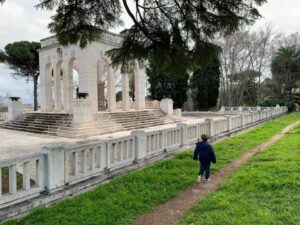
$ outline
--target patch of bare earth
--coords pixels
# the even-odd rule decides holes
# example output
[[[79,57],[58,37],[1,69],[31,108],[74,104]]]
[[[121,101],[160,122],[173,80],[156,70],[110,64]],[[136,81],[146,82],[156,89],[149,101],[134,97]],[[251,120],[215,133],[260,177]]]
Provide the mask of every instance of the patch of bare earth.
[[[136,220],[132,225],[170,225],[175,223],[182,218],[185,212],[189,210],[194,204],[200,201],[204,198],[210,193],[216,190],[224,180],[228,178],[236,169],[240,167],[250,158],[254,155],[263,150],[283,138],[283,136],[287,133],[294,127],[300,124],[300,121],[290,125],[283,129],[281,133],[272,137],[271,139],[251,150],[235,160],[225,166],[211,176],[211,181],[207,183],[196,184],[182,192],[179,196],[153,209],[153,211],[149,213],[143,215]]]

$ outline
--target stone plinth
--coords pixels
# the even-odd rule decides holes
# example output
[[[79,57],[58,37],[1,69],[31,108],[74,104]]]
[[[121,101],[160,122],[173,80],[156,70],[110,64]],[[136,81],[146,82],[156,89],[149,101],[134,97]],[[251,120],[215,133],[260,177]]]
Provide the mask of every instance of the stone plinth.
[[[182,115],[182,110],[180,109],[176,109],[175,111],[175,115],[176,119],[181,119]]]
[[[13,120],[15,119],[22,114],[23,114],[23,105],[21,101],[11,101],[8,106],[8,120]]]
[[[92,106],[91,102],[89,98],[85,99],[75,99],[73,105],[73,122],[74,124],[78,124],[87,122],[91,122],[93,119],[93,113]]]
[[[146,135],[145,131],[141,130],[136,130],[132,132],[133,137],[134,135],[135,141],[135,160],[138,161],[145,158],[147,154],[146,149],[146,144],[147,140],[146,139]]]
[[[173,103],[172,99],[162,99],[161,102],[160,106],[162,111],[168,115],[173,115]]]

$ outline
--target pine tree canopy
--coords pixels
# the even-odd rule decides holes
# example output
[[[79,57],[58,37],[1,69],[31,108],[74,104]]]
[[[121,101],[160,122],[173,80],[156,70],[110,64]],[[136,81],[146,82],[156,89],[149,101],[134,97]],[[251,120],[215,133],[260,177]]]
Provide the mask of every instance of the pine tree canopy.
[[[132,27],[121,32],[121,36],[124,38],[123,43],[121,48],[111,50],[107,53],[112,59],[113,65],[120,64],[124,65],[134,59],[142,60],[145,59],[151,59],[160,69],[173,74],[184,74],[188,71],[193,71],[217,56],[220,49],[211,42],[215,35],[221,33],[227,34],[236,31],[242,24],[250,24],[260,17],[257,7],[268,1],[266,0],[41,0],[37,7],[50,10],[57,10],[49,26],[51,32],[55,33],[61,44],[66,45],[79,43],[80,47],[85,47],[88,43],[97,39],[105,31],[122,24],[121,16],[123,5],[126,12],[134,23]],[[0,0],[2,3],[6,0]]]

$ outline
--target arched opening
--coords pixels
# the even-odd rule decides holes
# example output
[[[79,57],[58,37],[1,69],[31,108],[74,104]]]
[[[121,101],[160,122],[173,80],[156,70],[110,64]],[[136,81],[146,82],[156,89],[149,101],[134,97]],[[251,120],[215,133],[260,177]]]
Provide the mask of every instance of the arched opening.
[[[79,89],[79,74],[77,68],[73,68],[73,74],[72,78],[73,84],[73,99],[77,98],[76,97],[77,92],[81,91]]]
[[[70,89],[70,98],[72,99],[76,98],[76,93],[80,91],[79,88],[79,71],[78,71],[76,58],[71,58],[68,64],[68,68],[69,74],[68,74],[70,81],[69,79]]]

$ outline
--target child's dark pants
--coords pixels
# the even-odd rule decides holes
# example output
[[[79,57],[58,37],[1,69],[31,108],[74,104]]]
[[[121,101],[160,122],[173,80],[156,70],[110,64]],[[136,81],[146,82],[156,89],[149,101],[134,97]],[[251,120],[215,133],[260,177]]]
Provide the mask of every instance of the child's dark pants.
[[[210,164],[212,163],[200,163],[200,168],[199,175],[203,176],[205,170],[205,178],[208,179],[210,175]]]

